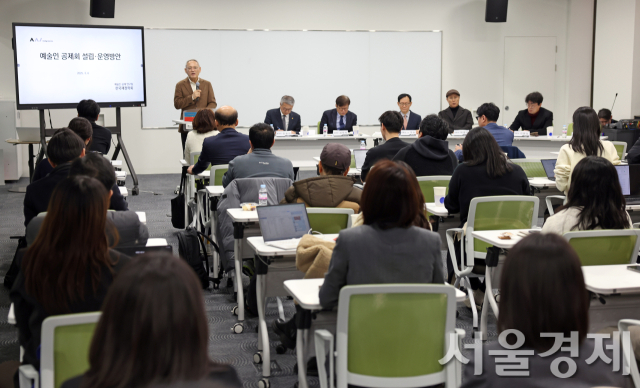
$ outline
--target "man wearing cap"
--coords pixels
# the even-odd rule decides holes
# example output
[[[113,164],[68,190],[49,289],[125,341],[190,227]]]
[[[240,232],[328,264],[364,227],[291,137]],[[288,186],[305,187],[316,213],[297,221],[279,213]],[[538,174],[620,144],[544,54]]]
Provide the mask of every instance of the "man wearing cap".
[[[303,203],[307,206],[314,207],[325,207],[352,208],[356,214],[360,211],[360,199],[362,191],[353,186],[354,182],[353,178],[347,176],[351,163],[351,152],[346,146],[336,143],[328,143],[322,150],[318,167],[320,176],[297,181],[285,192],[285,197],[280,203]]]
[[[460,93],[456,89],[451,89],[446,93],[446,97],[449,107],[446,109],[439,112],[438,117],[444,121],[449,125],[449,133],[452,133],[454,129],[471,129],[473,125],[473,119],[470,111],[459,106]]]

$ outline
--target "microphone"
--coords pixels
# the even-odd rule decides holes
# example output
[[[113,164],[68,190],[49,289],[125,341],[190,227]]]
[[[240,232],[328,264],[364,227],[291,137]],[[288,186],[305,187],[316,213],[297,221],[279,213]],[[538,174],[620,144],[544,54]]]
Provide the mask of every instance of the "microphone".
[[[612,105],[611,112],[613,111],[613,108],[615,104],[617,97],[618,93],[616,93],[614,99],[614,101]]]
[[[196,82],[196,90],[200,90],[200,82],[198,82],[200,81]],[[198,97],[194,100],[197,102],[199,101],[200,97]]]

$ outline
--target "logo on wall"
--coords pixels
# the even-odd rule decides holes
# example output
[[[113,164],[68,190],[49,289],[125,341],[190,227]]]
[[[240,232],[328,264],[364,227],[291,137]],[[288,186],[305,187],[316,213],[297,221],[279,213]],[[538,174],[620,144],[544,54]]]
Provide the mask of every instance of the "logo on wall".
[[[46,40],[42,38],[30,38],[30,42],[54,42],[51,40]]]

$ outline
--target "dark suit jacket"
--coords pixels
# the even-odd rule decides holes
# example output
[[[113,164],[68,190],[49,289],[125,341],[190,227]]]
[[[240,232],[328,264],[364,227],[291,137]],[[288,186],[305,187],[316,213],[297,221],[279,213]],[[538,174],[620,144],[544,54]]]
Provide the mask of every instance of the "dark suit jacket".
[[[634,144],[628,151],[627,159],[626,159],[629,164],[640,164],[640,139],[638,139]]]
[[[188,76],[176,84],[174,99],[174,105],[175,109],[181,109],[181,120],[183,117],[183,113],[185,110],[196,109],[203,109],[207,108],[211,109],[215,109],[217,105],[211,83],[201,78],[199,78],[201,94],[200,99],[197,101],[192,100],[193,91],[190,84]],[[181,124],[179,127],[179,132],[184,132]]]
[[[531,123],[531,119],[526,109],[519,111],[513,122],[509,127],[512,131],[516,131],[520,129],[529,130],[533,132],[538,132],[539,135],[547,135],[547,127],[553,125],[553,112],[541,107],[539,112],[533,125]]]
[[[247,154],[250,148],[249,136],[243,134],[238,132],[232,128],[228,127],[220,130],[219,134],[205,139],[203,143],[203,147],[198,161],[192,170],[193,174],[197,174],[205,170],[210,165],[220,165],[227,164],[237,156]]]
[[[320,126],[321,131],[325,123],[328,127],[328,133],[331,134],[336,128],[337,117],[338,117],[337,109],[333,109],[324,111],[321,119]],[[349,110],[345,116],[345,130],[353,131],[353,126],[357,124],[357,115]]]
[[[404,130],[418,130],[422,119],[421,116],[412,111],[410,111],[409,117],[407,125],[407,128],[401,128]],[[399,113],[402,115],[402,112]]]
[[[266,124],[273,124],[274,129],[276,130],[280,129],[284,130],[284,124],[282,121],[282,114],[279,108],[267,110],[266,116],[264,122]],[[301,122],[300,115],[292,111],[289,118],[289,124],[287,130],[290,131],[294,131],[299,134],[301,127]]]
[[[111,189],[113,193],[110,202],[109,209],[119,211],[123,211],[128,210],[128,205],[126,201],[120,192],[120,191],[116,183]],[[53,168],[45,157],[38,165],[35,170],[32,179],[32,183],[43,178],[53,171]]]
[[[93,121],[90,120],[93,129],[93,133],[90,147],[87,151],[99,152],[106,156],[109,152],[112,139],[112,134],[110,130],[97,124]]]
[[[45,177],[28,185],[24,199],[24,212],[25,220],[24,225],[27,226],[32,219],[40,213],[47,211],[48,205],[53,191],[58,183],[68,177],[71,164],[70,162],[59,165],[50,173]]]
[[[361,175],[362,181],[365,181],[368,173],[376,162],[382,159],[387,159],[392,160],[398,151],[409,145],[410,144],[405,142],[398,138],[391,138],[384,143],[376,147],[369,149],[366,154],[365,160],[362,167]],[[414,115],[410,115],[411,118]]]
[[[438,113],[438,117],[446,122],[449,126],[449,133],[452,133],[454,129],[471,129],[473,125],[473,120],[472,115],[470,111],[459,106],[456,116],[454,118],[451,108],[449,107],[443,110]]]

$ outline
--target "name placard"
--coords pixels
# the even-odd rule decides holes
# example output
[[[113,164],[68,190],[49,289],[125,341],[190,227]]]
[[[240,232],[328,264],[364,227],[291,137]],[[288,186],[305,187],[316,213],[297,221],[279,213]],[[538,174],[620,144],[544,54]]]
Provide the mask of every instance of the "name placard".
[[[277,137],[283,137],[290,136],[290,132],[286,131],[275,131],[276,138]]]
[[[468,134],[469,130],[461,129],[456,129],[458,130],[454,130],[452,135],[455,136],[466,136]]]
[[[527,138],[531,137],[530,136],[530,131],[526,130],[523,130],[519,131],[514,131],[514,137]]]
[[[401,130],[400,135],[401,136],[414,136],[416,135],[416,131],[414,130]]]
[[[333,138],[334,137],[348,136],[349,135],[349,131],[345,130],[334,130],[332,134],[333,134]]]

